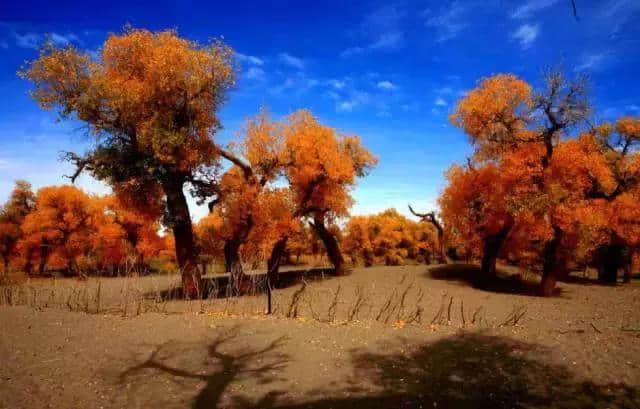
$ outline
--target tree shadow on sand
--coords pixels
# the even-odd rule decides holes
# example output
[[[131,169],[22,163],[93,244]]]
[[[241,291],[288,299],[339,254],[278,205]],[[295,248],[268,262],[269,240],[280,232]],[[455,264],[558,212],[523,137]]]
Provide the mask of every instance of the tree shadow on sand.
[[[303,397],[290,399],[283,391],[271,391],[260,397],[250,393],[236,394],[231,387],[233,382],[253,377],[266,384],[274,379],[273,372],[284,368],[286,360],[273,360],[265,364],[265,358],[282,344],[276,340],[265,348],[234,354],[220,352],[220,346],[232,339],[224,338],[213,342],[209,348],[209,356],[219,362],[218,369],[208,374],[187,371],[165,364],[167,357],[157,350],[148,360],[126,371],[122,376],[123,380],[146,368],[153,370],[149,375],[164,373],[176,377],[206,381],[206,385],[192,402],[185,402],[185,406],[197,409],[224,407],[247,409],[298,409],[309,408],[324,409],[441,408],[636,408],[640,407],[640,395],[637,388],[621,384],[600,385],[588,380],[580,379],[565,367],[549,363],[549,351],[542,347],[504,337],[487,335],[483,333],[463,333],[415,347],[406,340],[400,340],[404,352],[383,353],[360,350],[352,351],[353,376],[349,379],[328,379],[323,390],[306,391],[293,389],[295,379],[289,379],[289,390]],[[389,351],[389,345],[375,350]]]
[[[296,269],[281,271],[278,275],[278,283],[277,288],[281,289],[297,285],[303,281],[320,281],[336,277],[331,268],[311,268],[307,269]],[[232,294],[230,290],[230,278],[228,274],[211,277],[203,277],[202,282],[202,298],[225,298],[239,294]],[[254,273],[246,275],[251,282],[248,292],[239,295],[259,295],[267,293],[266,282],[266,273]],[[148,298],[153,298],[159,295],[162,301],[177,300],[184,300],[184,295],[181,286],[174,286],[159,292],[150,292],[144,295]]]
[[[468,285],[478,289],[491,292],[531,296],[539,296],[539,284],[522,279],[519,275],[510,274],[502,270],[498,269],[496,277],[485,283],[481,286],[477,286],[477,279],[480,274],[480,269],[477,265],[467,264],[456,263],[452,264],[440,265],[428,269],[426,273],[427,277],[438,280],[443,280],[456,282]],[[556,287],[555,291],[553,296],[562,296],[563,292],[562,288]]]
[[[119,376],[120,385],[132,383],[142,385],[152,377],[156,378],[160,375],[165,375],[180,384],[181,392],[193,392],[193,383],[206,383],[190,406],[194,409],[210,409],[219,407],[223,396],[227,391],[232,383],[251,377],[258,383],[267,384],[279,379],[278,374],[288,362],[288,356],[281,351],[286,339],[281,337],[269,342],[262,348],[246,348],[239,352],[236,344],[239,342],[238,328],[236,327],[223,334],[218,336],[209,343],[204,361],[192,358],[201,351],[194,350],[194,345],[175,343],[165,343],[155,347],[147,359],[123,371]],[[166,396],[153,392],[146,402],[151,407],[169,403]],[[274,391],[267,394],[260,400],[268,404],[273,402],[278,393]],[[179,366],[176,360],[191,368],[186,369]],[[203,370],[202,366],[214,368],[210,372]],[[238,397],[244,407],[249,404]]]

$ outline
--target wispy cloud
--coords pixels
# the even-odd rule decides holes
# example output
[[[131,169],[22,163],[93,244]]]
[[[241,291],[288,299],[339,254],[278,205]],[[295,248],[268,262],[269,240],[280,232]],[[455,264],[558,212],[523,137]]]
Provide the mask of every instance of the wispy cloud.
[[[365,17],[358,30],[359,36],[364,37],[364,44],[353,46],[346,49],[339,55],[344,58],[373,51],[393,51],[403,48],[405,41],[405,37],[401,22],[406,14],[397,4],[391,4],[376,10]]]
[[[329,79],[326,84],[333,88],[339,90],[343,89],[346,85],[346,81],[342,80],[333,79]]]
[[[42,40],[41,35],[34,33],[27,33],[23,35],[18,33],[14,33],[14,37],[16,41],[16,45],[23,48],[30,48],[37,49]]]
[[[640,13],[640,1],[636,0],[610,0],[602,3],[602,8],[599,16],[602,24],[603,24],[602,29],[607,31],[612,39],[619,37],[622,32],[624,27],[631,23],[637,22],[638,16]]]
[[[65,34],[65,35],[54,32],[46,34],[42,34],[34,32],[28,32],[22,35],[14,30],[13,36],[18,47],[36,49],[38,49],[43,42],[50,40],[55,46],[65,47],[75,42],[76,43],[80,42],[79,37],[72,33]]]
[[[377,87],[384,90],[392,90],[396,88],[396,86],[391,82],[386,80],[384,81],[380,81],[377,83]]]
[[[512,33],[511,38],[519,42],[522,49],[526,49],[530,47],[533,43],[537,37],[539,33],[539,25],[535,24],[522,24],[516,31]]]
[[[258,67],[250,67],[247,71],[246,76],[248,79],[255,80],[263,80],[265,76],[265,74],[264,70]]]
[[[293,75],[286,77],[282,83],[276,86],[269,88],[269,92],[275,95],[281,95],[285,92],[300,95],[319,85],[320,81],[315,78],[308,77],[302,70]]]
[[[347,98],[336,101],[336,112],[351,112],[355,109],[362,106],[369,104],[371,101],[371,95],[367,92],[352,90]]]
[[[511,18],[516,19],[523,19],[528,18],[532,16],[536,13],[557,3],[560,0],[529,0],[519,5],[510,15]]]
[[[79,38],[74,34],[70,33],[65,35],[62,35],[54,32],[49,35],[53,43],[59,46],[67,46],[71,44],[73,42],[78,42]]]
[[[437,97],[434,102],[435,106],[442,107],[443,107],[447,106],[447,102],[441,97]]]
[[[285,52],[278,54],[278,57],[279,61],[289,66],[297,69],[302,70],[304,69],[306,64],[305,63],[302,59]]]
[[[437,42],[443,42],[454,38],[464,29],[469,25],[466,19],[466,13],[475,7],[475,3],[454,1],[441,7],[438,13],[428,9],[422,13],[427,18],[425,22],[426,26],[433,28],[435,31],[435,38]]]
[[[603,53],[594,53],[588,54],[583,55],[582,59],[580,64],[576,66],[575,71],[596,71],[600,69],[607,58],[607,54]]]
[[[447,86],[443,86],[443,87],[438,88],[434,91],[438,94],[447,95],[449,95],[453,93],[453,89],[451,87]]]
[[[258,66],[263,66],[264,64],[264,60],[258,57],[250,55],[247,55],[237,52],[235,54],[237,60]]]

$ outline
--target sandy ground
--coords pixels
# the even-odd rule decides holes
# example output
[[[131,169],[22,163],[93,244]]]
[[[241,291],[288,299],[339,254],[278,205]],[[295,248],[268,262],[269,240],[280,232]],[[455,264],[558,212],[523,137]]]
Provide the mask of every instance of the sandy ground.
[[[560,295],[549,299],[530,296],[530,287],[509,281],[487,291],[469,287],[466,268],[412,266],[357,269],[347,277],[325,278],[316,274],[307,276],[305,290],[300,280],[274,292],[275,316],[264,317],[265,296],[261,294],[237,298],[200,301],[171,300],[167,292],[176,278],[147,277],[127,282],[121,279],[80,282],[73,280],[56,282],[54,292],[50,281],[26,283],[23,295],[13,294],[15,306],[0,306],[0,408],[140,408],[144,407],[181,408],[433,408],[437,407],[500,408],[556,407],[561,408],[640,408],[640,284],[610,287],[584,282],[560,285]],[[98,284],[101,293],[99,308],[95,296]],[[140,297],[124,297],[131,292]]]

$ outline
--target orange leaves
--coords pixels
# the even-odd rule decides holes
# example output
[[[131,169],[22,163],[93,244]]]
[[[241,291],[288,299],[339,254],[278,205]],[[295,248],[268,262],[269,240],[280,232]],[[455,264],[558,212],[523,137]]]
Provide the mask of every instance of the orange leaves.
[[[490,159],[503,152],[507,147],[529,139],[530,135],[526,128],[526,112],[533,104],[531,87],[525,82],[510,74],[500,74],[482,80],[476,88],[468,93],[457,105],[450,117],[452,124],[461,128],[471,137],[473,143],[477,146],[479,158]]]
[[[480,254],[482,241],[504,225],[512,226],[507,238],[506,251],[520,259],[534,260],[542,255],[543,244],[554,238],[562,237],[559,251],[584,260],[598,246],[614,242],[624,242],[635,247],[637,234],[636,223],[632,221],[636,211],[627,206],[639,199],[640,159],[637,149],[640,138],[640,118],[620,118],[613,127],[605,122],[574,138],[566,130],[582,121],[590,111],[584,92],[584,84],[579,80],[568,84],[558,72],[546,76],[547,89],[534,95],[527,84],[511,75],[498,75],[484,80],[459,102],[451,118],[453,124],[463,129],[471,138],[476,148],[475,164],[466,169],[455,167],[448,173],[449,185],[439,199],[450,242],[472,254]],[[544,257],[557,258],[559,253]]]
[[[339,217],[347,215],[352,202],[349,191],[355,184],[355,177],[365,175],[377,162],[374,156],[362,146],[357,137],[342,137],[334,129],[321,124],[307,111],[302,110],[290,115],[284,127],[284,137],[285,149],[282,156],[285,174],[296,197],[297,203],[303,214],[313,211],[317,211]]]
[[[98,197],[90,196],[74,186],[64,185],[41,188],[38,192],[34,209],[25,219],[21,226],[23,237],[19,245],[28,263],[37,258],[43,269],[49,267],[77,273],[81,270],[89,270],[93,271],[116,268],[126,262],[130,256],[133,263],[158,254],[164,245],[157,233],[159,226],[156,219],[151,218],[128,207],[114,196]]]
[[[217,156],[209,134],[220,126],[215,113],[224,99],[225,91],[234,84],[231,49],[218,42],[204,48],[191,41],[181,38],[173,31],[152,32],[132,29],[121,35],[111,34],[104,43],[99,60],[94,61],[87,55],[71,48],[59,49],[49,45],[42,53],[21,75],[35,83],[34,97],[44,109],[58,108],[64,116],[75,112],[79,119],[88,123],[98,136],[104,133],[117,134],[139,152],[152,157],[159,162],[172,165],[183,171],[189,171],[204,164],[211,164]]]
[[[627,137],[633,138],[637,141],[640,141],[640,118],[626,117],[622,117],[617,120],[616,125],[616,131],[621,134]]]
[[[434,249],[437,238],[437,234],[430,224],[414,222],[401,215],[394,209],[389,209],[376,215],[368,216],[356,216],[351,218],[346,227],[346,232],[342,241],[346,253],[350,255],[354,260],[360,260],[367,266],[380,262],[390,265],[398,265],[404,263],[407,258],[422,261],[429,258]]]

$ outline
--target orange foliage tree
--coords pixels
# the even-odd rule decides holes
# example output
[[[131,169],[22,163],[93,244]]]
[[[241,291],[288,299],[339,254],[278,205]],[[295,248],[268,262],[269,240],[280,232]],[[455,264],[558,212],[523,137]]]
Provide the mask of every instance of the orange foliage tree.
[[[33,259],[39,260],[38,274],[43,274],[48,263],[68,273],[79,273],[81,265],[81,258],[93,251],[96,235],[97,219],[102,217],[101,209],[97,202],[77,188],[67,185],[41,188],[37,193],[35,209],[27,215],[22,225],[22,229],[24,236],[19,244],[27,259],[27,265],[30,266]],[[31,267],[27,267],[28,273]]]
[[[382,262],[387,265],[399,265],[405,263],[409,259],[424,262],[429,262],[432,254],[438,252],[436,243],[437,233],[434,227],[430,224],[414,222],[401,215],[394,209],[389,209],[376,215],[368,216],[357,216],[351,217],[345,228],[345,233],[342,241],[345,251],[355,263],[361,260],[367,266]]]
[[[94,59],[89,52],[82,52],[69,47],[60,49],[48,44],[37,58],[20,74],[35,84],[32,96],[44,109],[57,109],[64,118],[73,115],[88,125],[96,140],[95,147],[85,155],[67,154],[67,158],[78,166],[74,177],[84,170],[112,186],[119,195],[127,195],[142,202],[164,195],[167,211],[167,221],[173,231],[178,263],[182,271],[186,295],[196,296],[199,283],[190,214],[183,190],[186,184],[191,184],[194,195],[203,200],[214,195],[216,187],[214,175],[222,150],[211,137],[221,126],[216,113],[226,96],[226,91],[234,84],[233,51],[219,41],[206,46],[181,38],[173,31],[153,32],[131,29],[121,35],[111,34],[102,46],[99,58]]]
[[[103,223],[98,227],[102,230],[98,236],[105,239],[110,237],[110,240],[102,240],[95,245],[104,247],[104,251],[111,250],[112,257],[103,256],[105,262],[110,260],[112,265],[118,265],[127,262],[128,268],[138,271],[146,270],[147,266],[145,262],[149,258],[157,256],[164,247],[164,243],[158,233],[160,229],[159,219],[161,214],[161,208],[158,202],[155,207],[151,203],[144,212],[137,207],[131,205],[125,200],[114,195],[111,195],[101,199],[104,213]],[[133,260],[128,260],[129,256]]]
[[[576,197],[555,194],[558,185],[549,168],[562,136],[569,136],[571,130],[585,120],[590,111],[586,98],[585,79],[569,82],[558,72],[550,72],[545,76],[546,87],[535,94],[528,84],[512,75],[498,75],[484,80],[458,103],[451,117],[452,123],[461,128],[469,135],[476,151],[467,171],[457,171],[456,180],[464,185],[464,178],[488,178],[494,181],[484,181],[484,187],[472,186],[475,193],[454,192],[461,189],[452,183],[441,198],[441,203],[452,208],[472,210],[468,215],[475,225],[471,226],[481,244],[483,261],[481,267],[482,279],[495,274],[495,261],[509,236],[526,237],[522,232],[535,232],[536,241],[542,241],[543,275],[540,293],[547,295],[553,292],[556,279],[562,267],[562,253],[563,230],[555,212],[561,204],[576,203]],[[448,210],[443,210],[443,216],[453,230],[459,230],[455,223],[469,224]],[[456,198],[463,202],[455,204]],[[497,199],[495,192],[501,192]]]
[[[17,245],[22,237],[21,225],[28,214],[32,212],[35,206],[35,196],[29,183],[23,180],[18,180],[6,203],[0,209],[0,255],[2,255],[3,261],[4,274],[8,274],[10,261],[18,255],[17,249]]]
[[[272,121],[265,112],[248,121],[246,134],[230,160],[232,165],[222,177],[219,187],[219,196],[212,207],[215,216],[204,222],[203,231],[216,234],[219,240],[225,243],[223,249],[227,271],[231,272],[234,283],[239,283],[242,276],[241,251],[266,258],[267,248],[271,249],[267,265],[269,281],[276,285],[278,270],[290,236],[300,231],[300,219],[311,219],[310,225],[322,240],[337,273],[342,273],[342,257],[337,239],[327,225],[336,219],[347,215],[352,202],[350,190],[355,184],[356,177],[364,175],[375,163],[375,158],[364,149],[357,138],[340,136],[333,128],[322,125],[307,111],[298,111],[282,121]],[[287,188],[276,188],[270,185],[283,175],[288,183]],[[212,240],[204,239],[206,243],[213,244]]]
[[[363,147],[357,137],[339,135],[335,129],[322,124],[308,111],[302,110],[290,115],[284,127],[284,150],[281,159],[285,176],[293,193],[296,206],[295,216],[311,219],[309,224],[324,244],[327,254],[335,269],[336,275],[344,272],[343,258],[338,241],[333,233],[326,227],[338,218],[347,216],[353,201],[350,192],[355,185],[357,177],[365,176],[377,163],[377,159]]]

